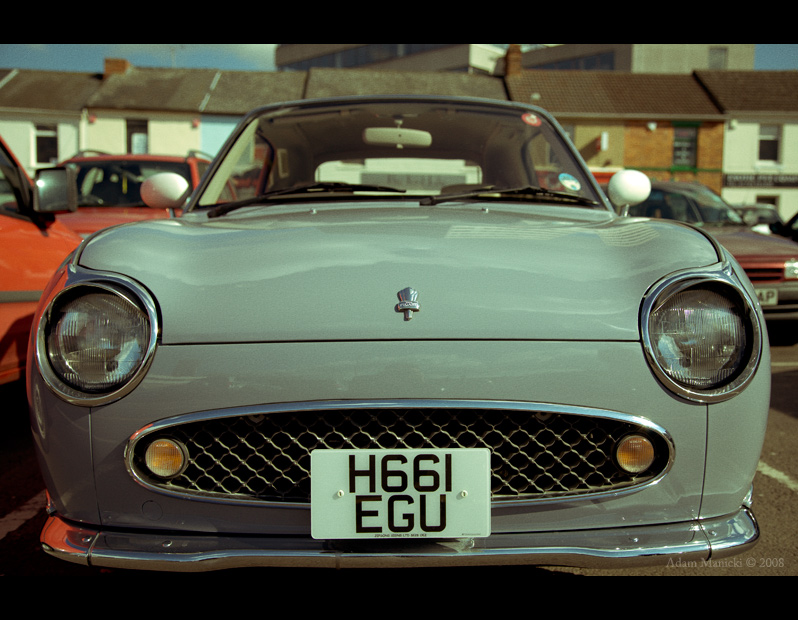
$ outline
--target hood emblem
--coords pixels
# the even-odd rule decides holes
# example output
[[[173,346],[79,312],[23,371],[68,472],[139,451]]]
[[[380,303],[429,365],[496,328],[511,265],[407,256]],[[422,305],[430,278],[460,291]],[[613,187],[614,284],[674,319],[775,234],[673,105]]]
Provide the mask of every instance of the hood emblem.
[[[408,287],[398,292],[399,303],[396,307],[396,312],[404,312],[405,317],[405,321],[412,320],[414,312],[420,311],[420,305],[417,301],[418,293],[415,289]]]

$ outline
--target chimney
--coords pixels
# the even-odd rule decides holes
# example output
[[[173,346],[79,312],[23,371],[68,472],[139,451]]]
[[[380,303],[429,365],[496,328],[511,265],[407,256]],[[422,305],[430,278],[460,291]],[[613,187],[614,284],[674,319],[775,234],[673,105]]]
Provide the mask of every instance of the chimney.
[[[117,74],[125,74],[132,66],[126,59],[121,59],[105,58],[103,79],[106,79],[112,75]]]
[[[510,44],[508,47],[505,58],[505,76],[512,76],[521,75],[522,71],[522,53],[520,44]]]

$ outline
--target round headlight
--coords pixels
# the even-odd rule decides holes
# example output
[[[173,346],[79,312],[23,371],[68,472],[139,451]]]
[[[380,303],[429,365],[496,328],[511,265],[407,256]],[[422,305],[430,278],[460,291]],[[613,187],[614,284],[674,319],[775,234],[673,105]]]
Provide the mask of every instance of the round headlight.
[[[740,289],[726,282],[706,281],[683,283],[662,289],[644,315],[643,333],[646,350],[656,374],[674,391],[683,396],[702,402],[711,402],[730,397],[744,385],[756,369],[761,344],[758,321],[750,303]]]
[[[96,284],[79,284],[64,291],[52,302],[38,335],[39,365],[46,380],[62,396],[76,400],[89,399],[96,405],[98,398],[114,393],[131,383],[148,362],[154,346],[152,314],[132,295],[120,289]]]
[[[744,362],[749,346],[745,319],[736,305],[728,298],[715,292],[702,289],[694,289],[680,292],[667,300],[650,315],[650,331],[654,354],[662,369],[671,379],[685,386],[700,389],[710,389],[726,383],[738,372]]]

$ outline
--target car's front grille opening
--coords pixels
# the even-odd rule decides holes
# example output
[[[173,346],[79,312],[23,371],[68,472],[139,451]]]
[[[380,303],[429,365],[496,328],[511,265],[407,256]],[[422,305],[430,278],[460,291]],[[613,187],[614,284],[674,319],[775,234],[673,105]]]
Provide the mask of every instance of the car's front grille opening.
[[[747,267],[745,270],[746,274],[752,282],[764,282],[779,281],[784,278],[784,265],[779,265],[770,267],[772,266]]]
[[[642,484],[660,475],[667,466],[670,454],[668,442],[659,434],[622,420],[582,415],[518,411],[445,408],[358,409],[286,412],[206,420],[161,429],[136,443],[131,463],[138,476],[150,485],[178,493],[278,502],[306,503],[310,501],[310,452],[315,449],[415,449],[490,448],[492,455],[492,495],[494,500],[546,498],[608,491]],[[167,481],[148,474],[143,462],[146,446],[159,439],[170,438],[186,446],[188,465],[180,475]],[[624,472],[616,465],[613,455],[617,443],[630,433],[645,434],[654,444],[657,457],[649,470],[636,475]]]

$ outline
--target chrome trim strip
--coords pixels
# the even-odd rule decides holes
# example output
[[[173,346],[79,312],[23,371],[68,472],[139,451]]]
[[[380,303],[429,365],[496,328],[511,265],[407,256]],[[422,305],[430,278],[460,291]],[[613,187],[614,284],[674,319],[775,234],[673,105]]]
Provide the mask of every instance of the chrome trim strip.
[[[0,291],[0,303],[21,303],[38,302],[41,296],[42,292],[41,290],[14,290],[10,291]]]
[[[55,394],[67,402],[75,405],[88,407],[108,404],[123,397],[130,392],[141,382],[152,362],[160,335],[160,321],[157,306],[151,294],[135,280],[115,274],[83,271],[70,266],[69,284],[54,296],[43,313],[37,326],[35,356],[37,367],[44,381]],[[101,394],[92,394],[79,391],[63,383],[52,369],[48,360],[46,341],[46,328],[52,316],[53,309],[64,295],[74,294],[79,288],[96,288],[119,295],[145,311],[150,325],[150,335],[144,357],[138,369],[128,382],[114,391]]]
[[[677,523],[593,530],[580,530],[492,535],[484,539],[464,539],[411,543],[396,541],[334,544],[305,537],[266,537],[216,536],[152,532],[105,531],[67,522],[56,515],[49,518],[41,534],[42,547],[47,553],[64,560],[97,567],[192,572],[248,567],[341,568],[475,566],[510,565],[565,566],[592,568],[626,568],[644,566],[670,566],[673,561],[684,567],[705,567],[707,562],[747,551],[759,540],[759,528],[753,513],[744,506],[736,513],[715,518]]]
[[[130,437],[125,448],[124,457],[126,468],[131,477],[148,490],[169,496],[218,503],[247,504],[265,507],[299,507],[309,509],[309,504],[284,502],[269,502],[231,496],[173,491],[151,484],[139,476],[132,464],[136,444],[150,434],[166,428],[205,420],[270,414],[275,413],[346,409],[437,408],[483,409],[583,416],[615,420],[643,427],[661,436],[668,446],[669,453],[667,463],[659,475],[640,484],[608,491],[526,499],[492,500],[492,506],[510,505],[515,506],[539,505],[543,503],[587,501],[630,494],[659,483],[672,468],[675,457],[675,445],[669,431],[641,416],[607,410],[578,406],[512,401],[408,399],[392,400],[313,401],[307,402],[271,404],[193,413],[162,420],[148,425],[135,433]]]
[[[758,304],[741,284],[735,275],[731,266],[726,260],[711,266],[700,269],[689,269],[671,274],[653,286],[647,293],[642,302],[639,321],[643,348],[650,367],[659,381],[669,390],[679,396],[688,400],[703,403],[715,403],[730,399],[744,389],[753,377],[758,369],[763,347],[762,325],[757,310]],[[736,292],[740,297],[746,310],[746,318],[750,324],[753,338],[750,357],[742,371],[733,381],[721,387],[710,390],[702,390],[690,388],[672,380],[660,365],[653,352],[653,346],[649,329],[649,321],[651,314],[664,300],[685,289],[709,283],[723,284]]]

